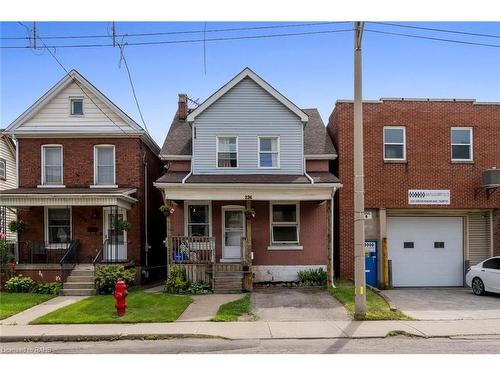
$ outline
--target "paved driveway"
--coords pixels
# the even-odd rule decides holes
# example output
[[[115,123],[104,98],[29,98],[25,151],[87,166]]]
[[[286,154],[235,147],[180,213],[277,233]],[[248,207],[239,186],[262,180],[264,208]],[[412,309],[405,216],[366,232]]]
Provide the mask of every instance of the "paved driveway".
[[[336,320],[350,320],[345,308],[324,289],[314,288],[288,288],[274,287],[263,289],[255,289],[252,295],[252,310],[261,320],[268,321],[313,321]]]
[[[394,303],[398,308],[413,318],[423,320],[450,320],[473,319],[487,319],[500,318],[500,295],[475,296],[469,288],[400,288],[398,289],[383,291]]]

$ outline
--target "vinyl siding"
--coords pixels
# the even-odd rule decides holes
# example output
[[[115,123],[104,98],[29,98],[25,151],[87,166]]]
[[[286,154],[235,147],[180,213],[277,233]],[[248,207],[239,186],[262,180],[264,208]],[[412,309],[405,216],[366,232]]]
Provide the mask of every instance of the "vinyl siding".
[[[479,213],[468,214],[468,231],[469,261],[472,266],[486,259],[491,256],[491,248],[490,217],[489,212],[483,212]]]
[[[193,174],[303,174],[303,124],[297,116],[267,92],[250,78],[245,78],[203,112],[197,116],[193,124],[196,131],[196,136],[193,141]],[[264,169],[258,168],[258,136],[280,136],[280,169]],[[216,168],[216,148],[217,136],[238,136],[238,168]]]
[[[0,190],[12,189],[17,187],[16,175],[16,171],[15,156],[12,152],[7,143],[7,141],[4,137],[0,137],[0,158],[5,159],[6,161],[6,180],[0,179]],[[7,210],[6,219],[6,226],[11,221],[16,219],[16,213],[10,210]],[[15,233],[11,233],[10,231],[7,231],[7,239],[11,241],[15,241],[17,237]]]
[[[121,133],[120,127],[125,132],[130,132],[134,130],[94,95],[88,92],[84,95],[80,87],[76,83],[72,82],[47,104],[33,117],[20,126],[17,132],[30,131],[48,132],[59,133],[87,133],[91,132],[114,133]],[[70,116],[70,97],[83,97],[83,116]],[[98,106],[98,107],[92,102],[93,100]]]

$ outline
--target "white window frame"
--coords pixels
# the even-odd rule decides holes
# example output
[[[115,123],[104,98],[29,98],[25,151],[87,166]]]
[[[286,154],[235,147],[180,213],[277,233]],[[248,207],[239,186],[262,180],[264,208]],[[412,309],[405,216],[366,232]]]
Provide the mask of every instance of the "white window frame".
[[[89,186],[92,188],[107,188],[105,187],[111,188],[115,188],[117,187],[116,182],[116,160],[115,145],[111,144],[101,144],[97,145],[94,145],[94,185]],[[113,152],[113,167],[114,171],[113,178],[113,183],[111,184],[99,184],[98,181],[98,177],[97,152],[98,148],[112,148]]]
[[[85,113],[84,102],[84,97],[82,96],[71,96],[73,97],[69,97],[70,106],[69,111],[70,116],[75,117],[83,117]],[[73,111],[73,102],[76,101],[81,101],[82,103],[82,114],[74,114]]]
[[[7,163],[6,159],[2,158],[0,158],[0,164],[3,164],[3,175],[0,175],[0,180],[5,181],[7,180]]]
[[[219,169],[226,169],[231,170],[238,169],[239,167],[239,141],[238,136],[232,135],[219,135],[217,136],[216,137],[216,168]],[[235,138],[236,140],[236,167],[220,167],[218,166],[219,154],[219,139],[221,138]]]
[[[384,161],[406,161],[407,156],[406,151],[406,127],[404,126],[384,126],[383,129],[383,157]],[[403,143],[386,143],[386,128],[387,130],[396,129],[402,129],[403,131]],[[388,145],[403,145],[403,158],[387,158],[386,155],[386,151],[385,146]]]
[[[46,144],[41,146],[41,162],[42,166],[41,171],[41,185],[38,185],[38,187],[65,187],[64,184],[64,150],[63,145],[59,144]],[[60,148],[61,156],[61,180],[60,184],[46,184],[45,167],[46,167],[45,162],[45,154],[44,149],[47,148],[53,148],[56,147]]]
[[[210,238],[212,235],[212,201],[205,201],[191,200],[187,200],[189,201],[184,201],[184,235],[186,236],[190,236],[189,233],[189,206],[192,205],[208,205],[208,216],[209,234]]]
[[[261,169],[280,169],[280,137],[278,136],[258,136],[258,168]],[[261,153],[271,154],[277,153],[277,166],[273,167],[262,167],[261,164]],[[276,139],[277,143],[277,150],[276,152],[270,151],[261,151],[261,139]]]
[[[284,249],[289,250],[302,250],[303,248],[300,244],[300,201],[269,201],[269,218],[270,240],[270,246],[268,246],[268,250],[280,250]],[[273,205],[292,205],[293,203],[296,207],[296,222],[287,222],[273,223]],[[273,226],[291,226],[295,225],[297,229],[297,241],[274,242],[273,230]]]
[[[458,126],[456,127],[451,127],[450,132],[450,149],[451,161],[456,162],[472,162],[473,160],[473,128],[471,127],[462,127]],[[455,130],[468,130],[470,135],[470,142],[468,145],[469,147],[469,154],[470,158],[466,159],[461,159],[453,158],[453,146],[456,145],[466,146],[467,144],[454,144],[453,141],[453,131]]]
[[[69,242],[67,243],[49,243],[50,238],[49,237],[48,213],[49,209],[60,209],[65,208],[69,209],[70,227],[70,241],[73,237],[72,228],[72,208],[70,205],[69,207],[63,206],[45,206],[44,209],[44,234],[45,242],[48,246],[49,248],[53,247],[54,248],[58,248],[62,245],[65,244],[69,244]]]

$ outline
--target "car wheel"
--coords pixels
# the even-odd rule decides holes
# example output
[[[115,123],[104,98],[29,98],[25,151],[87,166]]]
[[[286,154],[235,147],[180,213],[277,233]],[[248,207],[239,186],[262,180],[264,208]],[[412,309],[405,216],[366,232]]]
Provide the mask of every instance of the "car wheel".
[[[480,278],[477,277],[473,279],[472,284],[472,290],[475,295],[483,295],[485,292],[484,284]]]

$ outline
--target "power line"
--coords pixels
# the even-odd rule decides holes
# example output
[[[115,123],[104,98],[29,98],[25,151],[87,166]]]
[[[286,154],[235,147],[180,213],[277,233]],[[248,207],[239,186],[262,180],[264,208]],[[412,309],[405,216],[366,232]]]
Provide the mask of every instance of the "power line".
[[[169,35],[192,34],[211,33],[235,31],[260,30],[286,28],[303,27],[327,25],[349,23],[346,21],[337,21],[335,22],[325,22],[307,23],[293,24],[275,25],[233,28],[229,28],[209,29],[205,30],[201,29],[197,30],[193,30],[162,32],[134,33],[130,33],[116,34],[115,37],[135,37],[150,36]],[[98,35],[80,35],[66,36],[62,35],[50,36],[45,36],[44,39],[84,39],[105,38],[109,38],[109,35],[100,34]],[[29,38],[23,37],[0,37],[0,40],[24,40]]]
[[[421,26],[406,25],[394,23],[382,22],[366,22],[368,23],[382,25],[398,27],[402,28],[406,28],[422,30],[456,34],[482,37],[495,38],[499,38],[500,40],[500,35],[490,34],[477,33],[446,29],[438,28],[425,27]]]
[[[349,29],[328,30],[293,33],[271,34],[252,35],[248,36],[230,37],[225,37],[201,39],[188,39],[184,40],[162,41],[132,42],[126,44],[129,46],[161,45],[164,44],[183,44],[194,43],[211,42],[235,40],[256,39],[283,37],[289,37],[307,35],[326,34],[353,31],[350,27]],[[71,45],[53,45],[46,47],[55,49],[60,48],[87,48],[108,47],[112,47],[112,44],[82,44],[80,45],[75,44]],[[1,49],[23,49],[30,48],[29,46],[0,46]]]
[[[116,43],[120,49],[120,61],[122,61],[123,60],[128,76],[129,81],[132,91],[135,102],[140,116],[145,129],[149,134],[149,130],[144,119],[143,114],[138,101],[136,93],[131,74],[126,58],[124,53],[124,49],[126,44],[124,45],[120,43]]]
[[[481,46],[487,47],[500,48],[500,45],[494,44],[490,44],[474,42],[460,40],[440,38],[434,37],[425,36],[410,34],[401,33],[385,31],[368,29],[364,29],[364,31],[374,33],[384,34],[397,36],[401,36],[420,39],[424,39],[438,41],[461,44]]]

